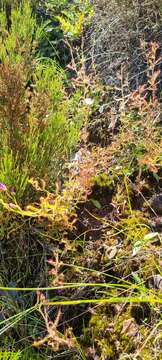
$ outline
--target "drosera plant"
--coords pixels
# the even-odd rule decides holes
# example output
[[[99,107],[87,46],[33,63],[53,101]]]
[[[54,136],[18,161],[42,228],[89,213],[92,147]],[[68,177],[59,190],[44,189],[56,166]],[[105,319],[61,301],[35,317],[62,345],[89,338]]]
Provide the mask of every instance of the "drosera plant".
[[[45,180],[39,181],[33,178],[29,179],[28,182],[32,187],[34,192],[41,194],[39,201],[35,202],[29,203],[25,206],[21,206],[21,203],[17,201],[16,195],[15,191],[13,191],[3,183],[0,183],[0,203],[3,210],[16,216],[29,219],[36,219],[39,224],[40,219],[46,219],[50,222],[52,227],[57,228],[61,231],[64,229],[72,229],[76,221],[77,217],[77,205],[82,202],[86,201],[88,195],[91,188],[91,181],[92,175],[91,170],[88,177],[84,179],[86,168],[83,167],[83,169],[79,175],[75,171],[75,166],[73,171],[66,180],[63,188],[61,192],[56,186],[55,192],[51,192],[47,189]]]
[[[103,166],[102,172],[110,173],[110,178],[124,180],[125,175],[132,179],[136,180],[137,183],[142,181],[143,177],[152,176],[157,179],[161,168],[161,144],[160,107],[160,103],[157,97],[158,84],[160,72],[157,68],[161,59],[157,57],[159,46],[155,43],[151,43],[146,54],[146,60],[148,63],[148,72],[147,70],[148,81],[146,85],[142,85],[135,91],[130,93],[126,96],[123,94],[120,100],[120,104],[119,108],[120,118],[119,120],[120,124],[116,132],[113,136],[111,143],[106,148],[101,148],[98,146],[92,148],[92,157],[95,157],[97,152],[101,159]],[[121,76],[121,88],[123,86]]]

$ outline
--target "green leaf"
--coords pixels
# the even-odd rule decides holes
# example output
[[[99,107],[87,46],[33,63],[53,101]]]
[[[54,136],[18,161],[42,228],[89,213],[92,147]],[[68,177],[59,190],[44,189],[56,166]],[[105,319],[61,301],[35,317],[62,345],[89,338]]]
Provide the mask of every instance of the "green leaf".
[[[91,201],[93,204],[97,209],[101,209],[102,207],[99,201],[95,199],[91,199]]]

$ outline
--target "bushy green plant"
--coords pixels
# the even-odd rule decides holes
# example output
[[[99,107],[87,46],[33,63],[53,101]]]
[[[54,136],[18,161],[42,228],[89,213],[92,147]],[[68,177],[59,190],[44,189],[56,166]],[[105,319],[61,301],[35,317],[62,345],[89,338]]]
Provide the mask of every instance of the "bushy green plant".
[[[0,350],[0,360],[40,360],[44,358],[32,349],[29,348],[22,351],[14,351]]]
[[[25,89],[26,84],[24,77],[22,68],[18,65],[14,66],[7,66],[1,65],[0,74],[0,97],[1,103],[0,107],[1,123],[0,139],[1,147],[1,177],[0,181],[4,183],[8,186],[17,186],[21,192],[22,179],[33,176],[46,178],[47,182],[51,179],[56,179],[62,161],[69,156],[70,152],[78,139],[80,123],[78,123],[77,112],[73,117],[70,106],[72,100],[66,96],[63,85],[63,78],[61,72],[57,70],[55,64],[39,64],[35,69],[33,86],[34,90],[30,95],[28,89]],[[80,110],[78,106],[77,110],[79,115]]]
[[[35,18],[32,14],[32,10],[30,5],[30,1],[22,1],[21,5],[17,6],[11,8],[10,21],[10,26],[8,29],[7,22],[7,14],[5,10],[1,10],[0,15],[1,36],[0,41],[0,54],[1,62],[5,64],[9,62],[13,64],[23,64],[25,71],[25,69],[31,72],[33,63],[32,62],[38,45],[43,35],[43,30],[42,25],[38,26]]]
[[[88,22],[91,17],[93,13],[92,7],[90,5],[89,1],[77,1],[77,2],[73,4],[69,7],[68,11],[62,11],[62,15],[55,18],[59,20],[62,31],[71,39],[75,39],[79,37],[82,33],[83,29],[83,25],[84,27],[87,21]]]
[[[0,167],[1,170],[0,182],[4,183],[8,189],[15,188],[17,198],[21,198],[25,190],[30,177],[42,177],[49,184],[53,185],[56,179],[63,161],[68,158],[79,138],[79,130],[82,124],[83,118],[83,107],[80,103],[80,98],[81,94],[67,95],[64,86],[65,74],[54,61],[34,62],[33,43],[38,40],[41,32],[41,27],[37,26],[35,18],[33,18],[29,2],[27,1],[22,4],[20,8],[12,10],[11,17],[11,28],[7,33],[6,26],[6,13],[2,11],[0,15],[3,33],[0,52],[1,59],[0,72]]]
[[[4,351],[0,351],[0,360],[19,360],[20,358],[21,352],[12,352]]]
[[[73,2],[65,0],[59,1],[53,0],[43,1],[43,0],[38,3],[32,2],[34,10],[36,14],[39,21],[43,20],[47,20],[46,26],[44,27],[45,37],[41,42],[41,55],[45,57],[49,56],[56,57],[64,68],[70,61],[72,53],[70,52],[74,50],[73,45],[71,50],[68,43],[67,39],[76,45],[77,41],[79,43],[81,37],[83,33],[83,30],[91,18],[93,12],[92,7],[89,0],[84,1],[80,0],[73,1]]]

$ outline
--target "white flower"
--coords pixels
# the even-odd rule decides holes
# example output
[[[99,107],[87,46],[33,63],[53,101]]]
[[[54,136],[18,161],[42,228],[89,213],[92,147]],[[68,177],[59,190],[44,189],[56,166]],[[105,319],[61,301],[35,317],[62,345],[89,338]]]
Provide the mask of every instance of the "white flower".
[[[75,154],[73,158],[73,161],[80,162],[81,160],[81,152],[79,151],[76,153]]]
[[[94,100],[91,98],[85,98],[84,101],[85,105],[91,106],[92,104],[93,106]]]

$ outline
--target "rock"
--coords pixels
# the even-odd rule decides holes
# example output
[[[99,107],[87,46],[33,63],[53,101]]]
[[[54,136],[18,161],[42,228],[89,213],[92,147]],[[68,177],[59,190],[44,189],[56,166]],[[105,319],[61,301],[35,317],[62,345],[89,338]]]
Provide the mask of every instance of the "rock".
[[[162,193],[158,194],[157,194],[152,197],[150,201],[150,206],[154,213],[156,213],[158,215],[162,215]]]

